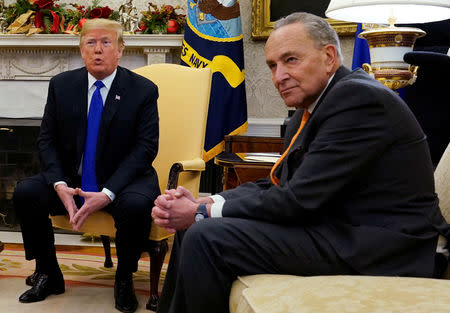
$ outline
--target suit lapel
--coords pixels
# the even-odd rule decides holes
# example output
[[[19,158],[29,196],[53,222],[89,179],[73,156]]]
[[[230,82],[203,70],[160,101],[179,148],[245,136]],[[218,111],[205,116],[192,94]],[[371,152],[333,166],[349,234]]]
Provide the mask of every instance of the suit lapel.
[[[86,69],[83,69],[80,76],[76,79],[74,83],[74,87],[79,98],[76,102],[80,104],[74,106],[74,116],[79,120],[77,132],[76,153],[77,151],[77,164],[81,164],[81,158],[84,151],[84,144],[86,133],[87,114],[88,98],[88,82],[87,73]]]
[[[106,134],[111,122],[119,107],[121,102],[121,96],[123,99],[124,90],[121,86],[121,81],[123,81],[123,73],[120,67],[118,67],[117,72],[112,84],[105,103],[104,106],[97,142],[97,149],[96,153],[97,159],[101,154],[105,142],[105,138]]]
[[[319,108],[327,94],[334,86],[339,80],[350,73],[350,71],[342,65],[336,72],[333,78],[321,96],[308,122],[302,130],[297,139],[291,148],[291,150],[302,148],[305,144],[306,139],[310,138],[309,134],[311,131],[311,125],[313,125],[314,114]],[[300,120],[301,120],[302,116],[300,114]],[[298,125],[301,125],[299,120]]]
[[[322,102],[322,101],[326,96],[329,91],[330,90],[331,90],[338,81],[347,75],[351,73],[351,71],[345,67],[344,66],[340,66],[342,67],[339,67],[330,83],[327,87],[323,94],[321,96],[314,110],[315,111],[317,111],[318,108]]]
[[[336,72],[333,78],[321,96],[316,106],[307,123],[300,133],[296,140],[292,145],[287,155],[280,166],[278,170],[282,172],[279,173],[280,182],[285,182],[288,177],[288,168],[287,163],[292,152],[296,150],[296,154],[301,153],[305,153],[308,149],[309,143],[312,139],[310,134],[312,130],[313,121],[314,117],[314,112],[316,112],[323,101],[327,94],[341,78],[349,74],[351,70],[349,70],[342,65]],[[302,114],[298,114],[295,122],[297,125],[294,132],[295,133],[300,125],[302,117]]]

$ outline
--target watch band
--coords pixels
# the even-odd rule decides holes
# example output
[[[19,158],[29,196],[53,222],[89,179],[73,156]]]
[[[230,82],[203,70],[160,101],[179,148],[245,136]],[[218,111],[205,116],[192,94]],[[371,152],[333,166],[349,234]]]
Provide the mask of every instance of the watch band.
[[[207,212],[206,204],[205,203],[201,203],[197,208],[197,214],[201,214],[205,217],[203,218],[208,218],[209,216]]]
[[[205,203],[201,203],[197,208],[194,219],[196,223],[204,219],[209,217],[207,211],[206,205]]]

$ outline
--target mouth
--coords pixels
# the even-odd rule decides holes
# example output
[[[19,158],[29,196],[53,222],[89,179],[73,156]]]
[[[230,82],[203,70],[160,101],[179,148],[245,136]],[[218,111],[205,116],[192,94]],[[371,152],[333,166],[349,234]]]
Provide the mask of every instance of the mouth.
[[[102,59],[98,58],[95,58],[94,61],[95,64],[101,64],[102,63]]]
[[[280,95],[284,95],[289,93],[296,87],[286,87],[284,88],[279,90]]]

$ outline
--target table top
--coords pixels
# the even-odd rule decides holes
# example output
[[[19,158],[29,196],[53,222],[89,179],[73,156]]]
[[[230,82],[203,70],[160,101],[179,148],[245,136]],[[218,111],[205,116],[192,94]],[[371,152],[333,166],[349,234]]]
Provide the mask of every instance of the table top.
[[[245,165],[266,166],[273,166],[274,163],[270,162],[248,161],[244,160],[246,153],[235,153],[224,151],[215,157],[214,161],[216,165],[224,166]]]

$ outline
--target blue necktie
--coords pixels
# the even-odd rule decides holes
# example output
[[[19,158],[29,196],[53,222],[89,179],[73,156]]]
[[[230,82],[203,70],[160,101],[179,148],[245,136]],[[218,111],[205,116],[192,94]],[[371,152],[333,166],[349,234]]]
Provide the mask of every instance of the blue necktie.
[[[95,86],[97,87],[92,96],[88,115],[87,126],[87,132],[84,151],[82,168],[81,187],[83,191],[97,192],[98,190],[95,165],[96,157],[97,138],[103,109],[103,101],[101,96],[100,89],[105,85],[100,81],[96,81]]]

